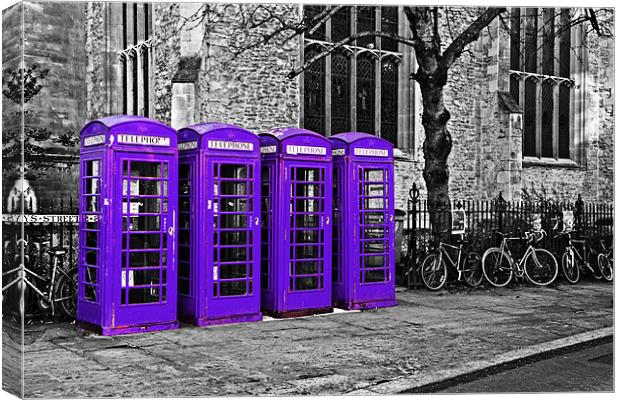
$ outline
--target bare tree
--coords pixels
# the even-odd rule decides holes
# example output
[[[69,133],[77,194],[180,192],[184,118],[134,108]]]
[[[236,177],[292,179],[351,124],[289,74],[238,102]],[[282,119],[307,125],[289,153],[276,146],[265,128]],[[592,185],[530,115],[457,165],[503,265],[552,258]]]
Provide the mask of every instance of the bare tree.
[[[454,9],[441,7],[413,7],[405,6],[403,11],[411,32],[410,38],[380,31],[368,31],[358,32],[328,46],[323,50],[304,61],[302,65],[293,67],[288,75],[291,79],[302,73],[311,65],[342,47],[364,37],[379,37],[391,39],[413,48],[418,67],[411,77],[419,84],[422,97],[422,123],[425,133],[423,148],[425,162],[423,174],[427,190],[432,224],[436,234],[446,235],[450,228],[449,207],[449,179],[448,158],[452,149],[452,140],[447,125],[451,115],[444,103],[444,88],[448,82],[449,71],[457,59],[492,21],[499,17],[502,24],[507,27],[504,15],[506,8],[478,8],[469,10],[467,22],[459,33],[451,17]],[[256,49],[270,42],[283,45],[301,35],[311,35],[340,10],[351,6],[326,6],[316,14],[297,17],[270,5],[238,5],[231,8],[224,6],[207,8],[187,23],[200,23],[200,19],[218,20],[213,16],[223,11],[236,13],[231,45],[231,56],[236,57],[251,49]],[[595,9],[588,9],[574,20],[571,25],[589,22],[598,35],[609,34],[608,29],[600,26]],[[449,28],[443,30],[442,23]]]

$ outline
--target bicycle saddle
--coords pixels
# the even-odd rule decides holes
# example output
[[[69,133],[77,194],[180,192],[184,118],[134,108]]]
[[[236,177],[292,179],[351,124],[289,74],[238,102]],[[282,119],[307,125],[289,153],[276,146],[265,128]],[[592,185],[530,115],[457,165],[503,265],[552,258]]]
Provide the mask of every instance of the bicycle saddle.
[[[68,252],[67,251],[65,248],[61,247],[56,247],[46,251],[50,254],[52,254],[56,256],[64,255]]]

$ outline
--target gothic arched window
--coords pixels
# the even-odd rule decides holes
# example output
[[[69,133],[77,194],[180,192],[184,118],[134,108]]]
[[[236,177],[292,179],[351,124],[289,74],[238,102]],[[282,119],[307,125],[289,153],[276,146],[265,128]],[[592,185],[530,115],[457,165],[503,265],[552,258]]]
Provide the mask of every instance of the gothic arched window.
[[[351,128],[350,119],[351,121],[350,82],[350,58],[344,52],[339,52],[332,55],[331,80],[332,78],[331,92],[332,122],[331,133],[337,133],[349,131]]]
[[[375,133],[374,121],[375,117],[374,109],[375,91],[375,60],[365,54],[357,58],[357,107],[356,111],[357,123],[357,130],[362,132]]]
[[[325,132],[325,77],[325,59],[321,59],[310,66],[304,76],[304,108],[305,116],[304,127],[311,130],[321,133]],[[306,52],[306,60],[313,57],[320,51],[317,49],[311,49]]]

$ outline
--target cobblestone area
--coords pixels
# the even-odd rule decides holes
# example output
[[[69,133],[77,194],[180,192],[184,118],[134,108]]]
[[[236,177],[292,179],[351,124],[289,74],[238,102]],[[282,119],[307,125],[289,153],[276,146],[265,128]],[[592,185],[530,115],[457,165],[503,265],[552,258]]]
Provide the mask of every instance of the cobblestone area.
[[[126,397],[252,395],[344,394],[361,390],[371,391],[374,386],[405,377],[413,381],[441,375],[443,371],[478,360],[488,360],[518,349],[613,325],[613,285],[597,282],[584,282],[574,286],[560,284],[552,289],[517,285],[511,288],[471,290],[459,287],[437,293],[422,290],[398,291],[399,307],[363,312],[340,313],[302,318],[203,328],[186,326],[174,331],[106,338],[80,332],[67,323],[28,327],[26,335],[25,372],[25,397],[93,397],[122,396]]]

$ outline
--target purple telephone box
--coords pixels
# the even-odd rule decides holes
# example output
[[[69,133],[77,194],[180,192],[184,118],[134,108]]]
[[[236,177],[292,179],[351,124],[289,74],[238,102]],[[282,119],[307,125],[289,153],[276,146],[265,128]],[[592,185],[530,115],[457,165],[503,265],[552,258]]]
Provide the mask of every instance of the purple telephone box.
[[[80,197],[78,299],[77,324],[84,328],[110,335],[177,328],[177,284],[175,231],[177,214],[177,156],[176,131],[160,122],[137,116],[118,115],[95,120],[86,124],[81,133],[80,174]]]
[[[307,315],[332,311],[331,262],[331,202],[332,162],[330,141],[313,131],[296,128],[277,128],[260,134],[262,162],[261,173],[261,207],[262,217],[261,240],[261,304],[264,311],[276,317],[285,317]]]
[[[334,203],[332,280],[334,305],[347,309],[364,309],[393,306],[397,305],[395,290],[394,239],[394,180],[393,147],[388,141],[366,133],[348,132],[331,136],[333,163],[333,183]]]
[[[179,132],[179,287],[179,315],[181,319],[199,326],[236,322],[261,320],[259,283],[260,251],[260,153],[259,140],[256,135],[237,126],[220,123],[202,123],[183,128]]]

